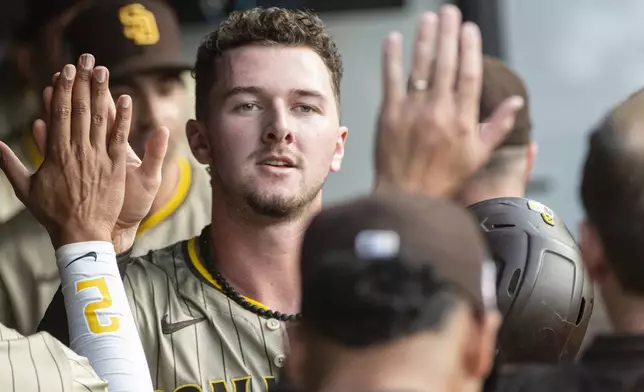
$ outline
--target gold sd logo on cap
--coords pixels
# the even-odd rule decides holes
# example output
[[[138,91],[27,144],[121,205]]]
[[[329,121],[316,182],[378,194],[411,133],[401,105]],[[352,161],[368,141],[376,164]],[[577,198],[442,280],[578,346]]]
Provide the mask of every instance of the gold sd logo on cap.
[[[160,35],[154,14],[139,3],[134,3],[119,8],[119,19],[123,27],[123,33],[125,37],[133,41],[137,45],[154,45],[159,41]]]

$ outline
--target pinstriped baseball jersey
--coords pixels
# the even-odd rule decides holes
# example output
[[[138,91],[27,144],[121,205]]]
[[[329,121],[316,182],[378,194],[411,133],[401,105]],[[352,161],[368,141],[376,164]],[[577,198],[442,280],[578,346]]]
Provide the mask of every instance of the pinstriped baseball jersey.
[[[53,248],[47,232],[26,209],[22,210],[10,220],[0,225],[0,322],[26,335],[34,333],[60,283]],[[199,234],[202,228],[210,222],[211,192],[209,177],[204,168],[197,163],[186,158],[177,158],[180,175],[174,194],[162,208],[142,222],[133,251],[134,256],[144,254],[153,249],[158,249]]]
[[[27,392],[36,391],[59,392],[107,392],[107,383],[99,378],[91,368],[87,359],[77,355],[47,333],[39,333],[26,337],[0,324],[0,385],[2,391]]]
[[[144,258],[133,258],[124,278],[125,287],[144,348],[155,389],[169,392],[174,390],[213,392],[251,391],[258,392],[269,391],[274,384],[285,359],[286,343],[286,330],[283,322],[272,319],[265,319],[243,308],[219,291],[218,285],[206,269],[198,253],[197,240],[193,238],[158,251],[152,252]],[[257,306],[266,307],[254,301]]]

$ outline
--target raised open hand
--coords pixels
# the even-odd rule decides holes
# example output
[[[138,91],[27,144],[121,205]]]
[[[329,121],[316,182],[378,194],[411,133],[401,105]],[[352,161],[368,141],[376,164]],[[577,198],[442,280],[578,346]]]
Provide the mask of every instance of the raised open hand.
[[[117,252],[125,251],[132,246],[140,223],[149,212],[161,183],[163,163],[168,145],[169,130],[160,126],[148,140],[143,161],[139,158],[128,143],[126,143],[126,171],[124,203],[111,235],[111,238]],[[48,135],[48,128],[45,122],[37,119],[33,126],[34,139],[41,154],[45,155]],[[51,118],[52,98],[54,88],[50,86],[43,90],[43,118]],[[108,129],[114,129],[113,125],[116,118],[116,107],[108,88],[106,90],[105,98],[108,103],[107,119]],[[60,73],[56,73],[53,78],[53,86],[57,83]]]
[[[44,162],[32,175],[6,144],[0,142],[0,152],[2,156],[2,168],[10,181],[18,197],[48,231],[55,247],[75,242],[98,240],[110,241],[112,232],[122,208],[125,193],[126,155],[132,108],[130,96],[121,96],[116,104],[112,124],[108,124],[108,114],[111,98],[107,92],[109,73],[104,67],[94,68],[94,57],[86,54],[79,59],[78,68],[70,64],[65,66],[51,91],[51,107],[47,128],[49,132],[44,148]]]
[[[410,77],[406,80],[402,62],[402,37],[397,33],[390,34],[385,41],[383,51],[383,99],[379,117],[376,152],[376,189],[401,188],[407,191],[435,196],[452,197],[466,181],[488,161],[494,149],[513,126],[516,113],[524,104],[521,97],[512,97],[501,104],[484,124],[479,125],[479,102],[481,93],[483,69],[481,37],[478,27],[470,22],[462,23],[461,13],[456,6],[446,5],[441,8],[440,16],[430,12],[421,17],[414,48]]]

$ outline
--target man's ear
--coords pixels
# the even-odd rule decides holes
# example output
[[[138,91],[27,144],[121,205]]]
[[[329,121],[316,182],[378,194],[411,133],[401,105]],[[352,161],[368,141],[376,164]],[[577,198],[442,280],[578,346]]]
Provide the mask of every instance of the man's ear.
[[[206,127],[202,122],[191,119],[186,123],[186,134],[189,146],[194,156],[200,164],[211,165],[212,161],[211,149]]]
[[[466,368],[472,379],[485,379],[490,373],[493,367],[495,357],[497,337],[498,331],[501,324],[501,314],[496,310],[492,310],[486,312],[482,320],[476,324],[471,330],[471,343],[468,345],[466,355]]]
[[[339,128],[338,139],[337,137],[336,146],[331,164],[330,171],[332,172],[336,172],[340,171],[343,158],[344,157],[346,140],[348,133],[348,129],[344,126]]]
[[[609,271],[608,265],[606,264],[605,255],[603,244],[595,227],[587,220],[585,220],[580,223],[579,228],[580,238],[579,245],[581,252],[583,261],[587,271],[592,281],[600,281],[605,278]]]

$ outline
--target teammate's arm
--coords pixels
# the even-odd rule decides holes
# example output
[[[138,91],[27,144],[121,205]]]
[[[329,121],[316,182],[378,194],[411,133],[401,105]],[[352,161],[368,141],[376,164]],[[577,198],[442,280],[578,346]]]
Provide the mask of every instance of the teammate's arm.
[[[17,196],[48,232],[56,251],[71,328],[73,338],[70,343],[76,351],[92,358],[98,356],[90,362],[99,369],[106,363],[109,367],[100,372],[110,383],[110,390],[151,391],[152,387],[143,352],[127,302],[115,259],[110,233],[118,225],[126,191],[129,178],[145,179],[152,195],[156,194],[160,180],[161,166],[167,144],[167,132],[161,131],[152,155],[146,150],[147,165],[133,163],[128,160],[128,137],[132,112],[130,96],[121,96],[115,105],[108,90],[108,70],[103,67],[94,67],[94,57],[86,53],[79,58],[77,66],[67,64],[54,82],[54,87],[48,87],[42,95],[49,96],[50,109],[44,120],[34,122],[34,136],[44,145],[45,159],[36,172],[31,174],[8,146],[0,142],[1,166],[11,183]],[[127,360],[139,361],[145,370],[121,383],[123,372],[109,368],[111,354],[126,356],[117,363],[131,367]],[[132,174],[126,167],[136,167],[138,172]],[[117,346],[116,351],[107,352],[112,346]],[[128,355],[128,347],[136,350]]]
[[[61,278],[65,309],[69,321],[70,347],[79,354],[86,357],[98,375],[108,381],[110,391],[152,391],[152,385],[145,356],[127,300],[124,287],[118,269],[113,246],[110,242],[93,241],[68,244],[56,249],[56,257]]]
[[[37,332],[47,332],[67,346],[70,346],[70,340],[67,315],[65,307],[65,303],[62,288],[59,287],[47,309],[44,316],[38,326]],[[131,261],[132,247],[128,250],[116,255],[116,260],[121,279],[124,278],[127,268]]]

